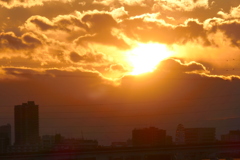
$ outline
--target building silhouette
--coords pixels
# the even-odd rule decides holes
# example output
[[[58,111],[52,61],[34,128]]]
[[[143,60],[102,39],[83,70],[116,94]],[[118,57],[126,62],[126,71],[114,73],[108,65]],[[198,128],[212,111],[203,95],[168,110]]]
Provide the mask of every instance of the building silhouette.
[[[57,134],[53,135],[43,135],[41,138],[42,151],[56,151],[73,150],[90,149],[96,149],[98,146],[98,141],[96,140],[90,140],[75,138],[66,138],[64,137],[60,134]]]
[[[197,144],[212,143],[216,142],[216,129],[214,128],[186,128],[181,124],[180,123],[177,127],[176,133],[175,142],[176,145],[187,144]]]
[[[11,145],[11,125],[9,124],[5,125],[0,126],[0,153],[6,152],[7,148]]]
[[[34,101],[29,101],[26,103],[22,103],[22,105],[16,105],[14,109],[14,119],[15,127],[14,125],[15,131],[15,145],[28,145],[37,144],[39,141],[39,117],[38,106],[37,104],[36,106]]]
[[[221,136],[221,141],[224,142],[240,142],[240,130],[230,130],[228,134],[222,135]]]
[[[197,144],[212,143],[216,142],[215,131],[217,130],[214,128],[185,128],[185,144]]]
[[[177,127],[176,131],[175,140],[175,144],[177,145],[181,145],[185,144],[185,129],[183,125],[181,124],[180,123]]]
[[[159,129],[154,127],[150,127],[148,128],[138,129],[134,129],[132,132],[132,142],[133,146],[156,146],[170,144],[171,142],[171,137],[166,135],[166,130]]]

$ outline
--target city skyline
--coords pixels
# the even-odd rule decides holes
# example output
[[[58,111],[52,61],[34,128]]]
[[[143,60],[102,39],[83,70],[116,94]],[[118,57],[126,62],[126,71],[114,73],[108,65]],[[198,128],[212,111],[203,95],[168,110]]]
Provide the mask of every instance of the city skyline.
[[[216,136],[216,127],[200,127],[196,126],[192,127],[186,127],[182,124],[177,124],[174,135],[169,135],[167,130],[163,128],[157,128],[154,126],[140,127],[133,127],[131,133],[131,137],[125,137],[125,141],[116,140],[109,143],[115,143],[131,141],[133,146],[142,146],[143,144],[152,146],[159,145],[176,145],[209,143],[222,142],[236,142],[240,141],[240,130],[228,130],[229,133],[221,134],[220,138]],[[39,126],[39,121],[41,121],[38,114],[39,110],[38,105],[36,105],[34,101],[28,101],[27,103],[23,103],[20,105],[14,105],[14,123],[13,125],[14,129],[12,134],[11,131],[11,126],[9,123],[6,125],[1,125],[3,135],[3,139],[2,143],[11,144],[15,146],[42,145],[42,138],[46,138],[57,135],[63,136],[60,132],[53,134],[47,134],[43,132],[40,136],[39,131],[41,128]],[[65,137],[68,139],[75,138],[85,139],[81,132],[81,135],[69,137]],[[15,136],[13,143],[11,143],[12,139]],[[228,137],[228,135],[232,135],[232,137]],[[98,141],[95,137],[94,141]]]
[[[12,0],[0,1],[0,125],[9,123],[13,125],[13,106],[29,101],[34,101],[41,106],[39,113],[41,121],[39,125],[40,135],[62,133],[68,137],[85,137],[89,139],[98,139],[100,144],[110,144],[110,142],[118,140],[122,141],[131,136],[129,131],[135,127],[139,128],[153,126],[167,130],[170,135],[174,135],[176,128],[179,123],[189,127],[216,127],[217,137],[230,131],[239,129],[240,117],[240,49],[240,5],[239,0],[136,0],[132,1],[124,0],[28,0],[18,1]]]
[[[69,106],[67,105],[53,105],[50,111],[46,111],[46,107],[40,108],[40,122],[39,126],[40,131],[40,135],[53,135],[57,133],[61,133],[65,136],[70,138],[71,137],[93,139],[98,139],[101,145],[108,145],[114,141],[124,141],[131,137],[131,130],[135,128],[136,129],[147,127],[156,127],[167,130],[170,136],[175,137],[175,133],[178,123],[174,122],[159,122],[154,119],[158,119],[160,117],[165,117],[174,116],[179,114],[184,116],[198,112],[198,111],[183,113],[179,111],[172,113],[156,113],[143,110],[143,112],[136,114],[132,118],[131,114],[136,111],[128,108],[120,109],[109,109],[108,107],[107,115],[105,114],[99,115],[99,113],[105,113],[105,111],[87,110],[80,111],[80,110],[75,111],[70,111],[66,112],[54,109],[64,106]],[[124,125],[114,124],[110,126],[108,123],[96,124],[87,125],[80,121],[83,119],[89,118],[88,114],[93,114],[93,119],[97,121],[113,119],[120,118],[120,119],[124,118],[125,120],[136,118],[140,118],[143,120],[149,118],[153,119],[150,123],[146,121],[146,122],[125,123]],[[205,124],[200,121],[198,124],[187,121],[187,123],[183,123],[185,127],[191,128],[212,127],[216,128],[216,138],[219,139],[221,135],[226,134],[230,130],[238,130],[240,126],[236,125],[224,126],[221,125]],[[2,113],[3,118],[1,118],[2,125],[9,123],[14,124],[13,118],[8,118],[14,115],[13,109],[15,105],[11,107],[8,106],[3,108],[8,108],[8,112],[3,115]],[[91,130],[89,132],[88,128],[93,129],[98,128],[102,129],[111,127],[124,128],[123,130],[118,130],[120,129],[114,131],[110,130],[101,131]],[[109,113],[115,113],[121,111],[123,111],[129,115],[119,116],[109,115]],[[94,107],[102,106],[103,104],[88,105]],[[66,123],[64,126],[60,125],[67,121],[74,122],[72,123]],[[206,111],[199,110],[199,112],[202,112],[206,113]],[[124,103],[114,104],[117,105],[121,105]],[[132,103],[126,105],[133,105]],[[216,109],[211,111],[217,111]],[[146,104],[151,104],[150,102]],[[222,111],[227,111],[226,109]],[[78,122],[80,123],[73,123]],[[171,127],[168,126],[171,125]]]

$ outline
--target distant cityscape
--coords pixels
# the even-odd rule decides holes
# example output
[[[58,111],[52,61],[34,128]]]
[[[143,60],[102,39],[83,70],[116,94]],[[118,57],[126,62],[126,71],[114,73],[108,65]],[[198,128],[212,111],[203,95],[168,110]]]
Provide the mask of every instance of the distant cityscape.
[[[14,142],[12,142],[12,128],[10,124],[0,126],[0,153],[24,153],[29,152],[52,151],[74,150],[85,149],[94,149],[104,147],[99,145],[97,140],[86,139],[82,138],[67,138],[63,137],[60,133],[53,135],[39,135],[39,106],[33,101],[28,101],[27,103],[23,103],[20,105],[14,105]],[[109,146],[103,146],[106,147],[139,147],[166,146],[183,145],[206,144],[212,144],[218,142],[240,142],[240,130],[231,130],[228,134],[222,135],[220,140],[216,139],[216,128],[187,128],[182,124],[178,124],[176,129],[175,138],[174,140],[172,136],[167,135],[167,131],[166,130],[153,127],[133,129],[131,139],[127,140],[124,142],[114,142]]]

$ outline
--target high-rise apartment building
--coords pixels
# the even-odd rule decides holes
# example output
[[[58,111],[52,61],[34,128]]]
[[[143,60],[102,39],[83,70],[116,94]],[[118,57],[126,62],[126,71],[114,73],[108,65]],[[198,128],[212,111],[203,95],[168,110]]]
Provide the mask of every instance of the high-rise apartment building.
[[[29,101],[26,103],[22,103],[22,105],[16,105],[14,109],[14,113],[15,133],[15,145],[20,145],[37,144],[39,141],[39,122],[38,105],[35,105],[34,101]]]
[[[181,124],[180,123],[177,127],[175,139],[175,144],[177,145],[181,145],[185,144],[185,129],[183,125]]]

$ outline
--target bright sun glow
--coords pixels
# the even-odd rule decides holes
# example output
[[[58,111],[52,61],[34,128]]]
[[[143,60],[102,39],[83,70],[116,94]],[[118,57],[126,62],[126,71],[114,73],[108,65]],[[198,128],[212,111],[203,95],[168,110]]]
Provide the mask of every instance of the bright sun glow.
[[[127,58],[132,68],[132,71],[129,73],[132,75],[136,75],[148,72],[151,72],[155,70],[157,65],[163,60],[170,57],[172,54],[172,53],[166,46],[166,45],[155,43],[150,43],[146,44],[140,43],[137,47],[127,53]]]

